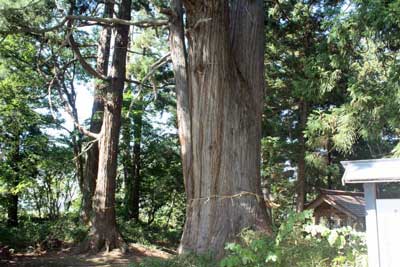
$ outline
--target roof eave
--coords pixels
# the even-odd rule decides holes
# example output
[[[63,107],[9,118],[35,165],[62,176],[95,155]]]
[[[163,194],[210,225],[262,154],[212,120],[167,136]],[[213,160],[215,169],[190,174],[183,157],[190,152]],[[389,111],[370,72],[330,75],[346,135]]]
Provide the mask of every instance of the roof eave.
[[[342,180],[343,185],[348,184],[365,183],[383,183],[396,182],[400,182],[400,177],[395,177],[397,178],[388,178],[380,179],[376,178],[360,179],[350,179],[346,180],[344,177]]]

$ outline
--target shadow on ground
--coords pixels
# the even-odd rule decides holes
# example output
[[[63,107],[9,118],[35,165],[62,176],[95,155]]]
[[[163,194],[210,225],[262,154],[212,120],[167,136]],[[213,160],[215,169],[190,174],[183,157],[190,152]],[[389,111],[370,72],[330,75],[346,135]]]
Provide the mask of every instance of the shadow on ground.
[[[90,267],[94,266],[111,267],[128,267],[130,263],[139,262],[144,258],[149,257],[162,258],[166,259],[172,255],[159,250],[149,248],[136,244],[131,244],[129,247],[129,252],[125,254],[118,250],[114,250],[107,253],[101,253],[93,255],[87,254],[77,254],[67,250],[59,251],[61,252],[52,252],[40,254],[15,254],[12,260],[5,262],[0,262],[0,267],[77,267]]]

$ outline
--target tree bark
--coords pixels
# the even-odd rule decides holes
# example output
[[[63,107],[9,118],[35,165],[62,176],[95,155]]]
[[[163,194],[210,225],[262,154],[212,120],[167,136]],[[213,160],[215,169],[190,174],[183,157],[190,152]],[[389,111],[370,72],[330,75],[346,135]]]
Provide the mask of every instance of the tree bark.
[[[81,217],[83,222],[87,225],[90,221],[90,216],[92,212],[92,200],[94,192],[98,170],[99,152],[98,144],[96,141],[87,152],[87,158],[85,166],[85,171],[81,188],[82,192],[82,212]],[[103,122],[104,101],[105,89],[109,85],[106,81],[98,80],[95,85],[94,92],[94,99],[90,127],[90,131],[94,133],[99,133]],[[96,71],[107,77],[110,52],[111,28],[107,26],[104,26],[101,32],[99,40],[96,67]],[[112,18],[114,8],[113,1],[105,1],[104,18]]]
[[[179,53],[173,50],[184,47],[181,31],[174,32],[171,28],[171,53],[177,85],[178,115],[186,193],[188,198],[185,226],[179,252],[193,251],[198,253],[212,251],[219,257],[223,256],[225,243],[236,238],[242,229],[250,228],[271,233],[271,227],[268,221],[260,185],[260,153],[262,105],[264,82],[264,68],[263,64],[264,46],[264,12],[262,0],[250,1],[246,0],[224,1],[220,0],[194,1],[183,1],[187,14],[189,52],[187,69],[188,83],[184,80],[185,72],[183,68],[185,61],[184,50]],[[175,14],[179,14],[179,9],[172,6]],[[180,40],[181,44],[175,45],[176,40]]]
[[[332,154],[332,144],[330,138],[330,137],[328,134],[326,143],[327,142],[326,146],[327,152],[327,166],[329,170],[328,176],[327,179],[327,185],[328,189],[333,189],[333,185],[332,174],[329,167],[331,166],[333,161]]]
[[[8,198],[8,202],[7,213],[8,214],[7,225],[11,227],[17,227],[19,223],[18,220],[18,207],[19,197],[18,195],[14,193],[10,193]]]
[[[190,99],[191,99],[188,82],[188,71],[187,54],[184,37],[183,12],[182,0],[171,0],[171,9],[172,13],[170,16],[170,34],[169,39],[171,51],[171,59],[173,63],[173,68],[175,79],[177,103],[177,114],[181,152],[183,174],[186,178],[185,181],[186,193],[192,187],[191,178],[192,143],[191,138],[191,120]]]
[[[12,168],[13,174],[12,180],[11,185],[12,183],[12,189],[15,190],[19,183],[20,168],[19,164],[21,164],[21,158],[20,149],[21,143],[19,130],[15,135],[13,151],[11,153],[11,160],[10,164]],[[19,223],[18,218],[18,208],[19,198],[18,193],[11,190],[8,195],[7,220],[7,225],[11,227],[17,227]]]
[[[123,166],[124,178],[124,216],[125,220],[130,220],[130,203],[132,202],[132,198],[130,198],[132,189],[133,179],[133,167],[132,152],[131,154],[132,148],[131,144],[132,138],[132,131],[131,129],[132,125],[130,116],[125,117],[121,127],[122,127],[122,135],[121,142],[122,140],[121,146],[122,156],[121,158]]]
[[[117,229],[115,213],[115,190],[117,166],[117,154],[120,128],[121,124],[121,113],[124,85],[126,70],[126,58],[129,35],[129,26],[125,25],[117,25],[115,33],[115,44],[111,70],[111,86],[106,89],[104,108],[103,122],[99,139],[99,158],[98,173],[93,201],[93,209],[94,213],[92,221],[91,241],[90,245],[92,250],[98,251],[105,247],[107,251],[114,248],[120,247],[125,245]],[[127,20],[131,19],[131,0],[122,0],[119,7],[119,13],[118,18]]]
[[[130,147],[128,144],[126,147],[127,151],[125,153],[125,162],[124,160],[125,168],[125,216],[128,220],[132,219],[139,222],[139,210],[140,198],[141,178],[140,174],[141,164],[141,152],[142,132],[143,118],[144,106],[142,102],[144,97],[140,95],[137,100],[133,108],[132,116],[133,118],[133,143],[132,154],[130,155],[131,152],[129,151]],[[130,140],[130,136],[128,137],[126,132],[125,138]],[[130,128],[132,124],[128,123],[127,127]]]
[[[306,164],[305,160],[306,154],[306,145],[303,131],[304,131],[306,126],[308,114],[308,110],[307,103],[303,101],[300,101],[299,106],[299,147],[298,162],[297,175],[297,179],[296,194],[297,192],[296,201],[296,211],[301,213],[304,209],[304,207],[306,196]]]
[[[142,133],[143,117],[143,108],[142,97],[138,101],[136,108],[133,115],[134,139],[132,158],[133,158],[133,181],[131,194],[130,211],[131,220],[132,219],[139,221],[139,209],[140,199],[141,177],[140,173],[141,165],[141,158],[140,160],[141,152]]]

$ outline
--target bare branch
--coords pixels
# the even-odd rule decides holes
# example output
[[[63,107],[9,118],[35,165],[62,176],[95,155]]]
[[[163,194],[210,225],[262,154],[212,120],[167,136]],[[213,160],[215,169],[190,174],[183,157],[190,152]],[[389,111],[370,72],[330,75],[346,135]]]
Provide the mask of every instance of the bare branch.
[[[144,56],[159,56],[161,55],[157,53],[153,53],[149,52],[146,50],[146,53],[141,52],[128,49],[127,52],[130,53],[139,55]]]
[[[120,25],[124,25],[135,26],[143,28],[153,27],[168,26],[168,20],[163,18],[147,19],[136,21],[131,21],[115,18],[102,18],[89,16],[73,15],[67,15],[65,18],[52,27],[46,28],[19,27],[15,29],[5,30],[0,31],[0,34],[32,33],[39,34],[57,30],[64,26],[64,24],[68,21],[78,20],[82,21],[91,22],[97,22],[93,24],[86,24],[83,26],[89,26],[103,24],[111,26]]]
[[[151,75],[153,75],[155,71],[170,60],[171,53],[169,51],[168,53],[155,62],[151,67],[150,70],[143,79],[141,83],[142,84],[143,84],[149,79]]]
[[[16,29],[12,29],[7,31],[0,31],[1,34],[7,34],[26,33],[33,33],[40,34],[56,30],[64,26],[68,19],[66,18],[64,18],[64,19],[55,25],[51,27],[47,28],[39,29],[41,28],[22,27]]]
[[[75,15],[68,15],[65,19],[74,20],[89,21],[102,23],[103,24],[114,26],[115,25],[125,25],[141,27],[145,28],[147,27],[151,27],[164,26],[168,25],[168,20],[161,18],[150,19],[146,19],[138,21],[130,21],[117,18],[103,18],[87,16]]]
[[[175,11],[170,8],[162,8],[158,11],[161,11],[159,12],[169,17],[177,17],[177,15]]]
[[[73,37],[72,32],[70,32],[67,38],[72,50],[74,53],[76,57],[85,71],[97,78],[103,80],[108,80],[108,78],[104,75],[96,71],[85,59],[82,55],[78,46]]]
[[[54,77],[49,86],[49,100],[50,98],[51,88],[54,84],[54,81],[57,81],[57,86],[55,86],[59,95],[60,98],[64,106],[64,109],[66,112],[71,118],[72,119],[75,126],[81,133],[87,136],[98,140],[99,136],[100,135],[87,130],[86,128],[82,126],[74,115],[70,107],[61,90],[61,84],[63,83],[58,76],[58,72],[56,70],[56,74],[55,73]],[[52,113],[53,117],[55,116],[53,110]]]
[[[136,84],[137,85],[141,85],[141,82],[137,80],[130,79],[126,78],[125,81],[125,82],[130,83]]]
[[[153,75],[155,71],[170,60],[171,53],[169,51],[168,53],[155,62],[151,67],[150,70],[138,85],[139,85],[139,90],[137,94],[138,97],[141,94],[143,86],[144,86],[145,82],[149,80],[149,78]],[[134,101],[135,101],[137,97],[133,97],[129,106],[128,113],[127,111],[126,117],[129,117],[131,111],[133,107]],[[153,87],[154,93],[156,96],[157,92],[156,87],[154,82],[153,83]]]

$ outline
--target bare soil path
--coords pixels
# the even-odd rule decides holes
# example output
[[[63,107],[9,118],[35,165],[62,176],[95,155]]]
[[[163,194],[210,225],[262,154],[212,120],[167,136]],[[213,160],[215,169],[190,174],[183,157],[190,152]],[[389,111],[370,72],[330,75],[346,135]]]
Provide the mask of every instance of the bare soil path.
[[[128,253],[124,254],[117,250],[106,253],[100,253],[95,255],[85,254],[77,254],[67,249],[57,252],[52,252],[37,254],[32,253],[18,254],[13,255],[13,259],[8,261],[0,261],[0,266],[3,267],[93,267],[97,266],[106,267],[129,267],[130,263],[139,262],[144,258],[151,257],[166,259],[171,256],[171,254],[158,250],[149,248],[136,244],[130,244]]]

